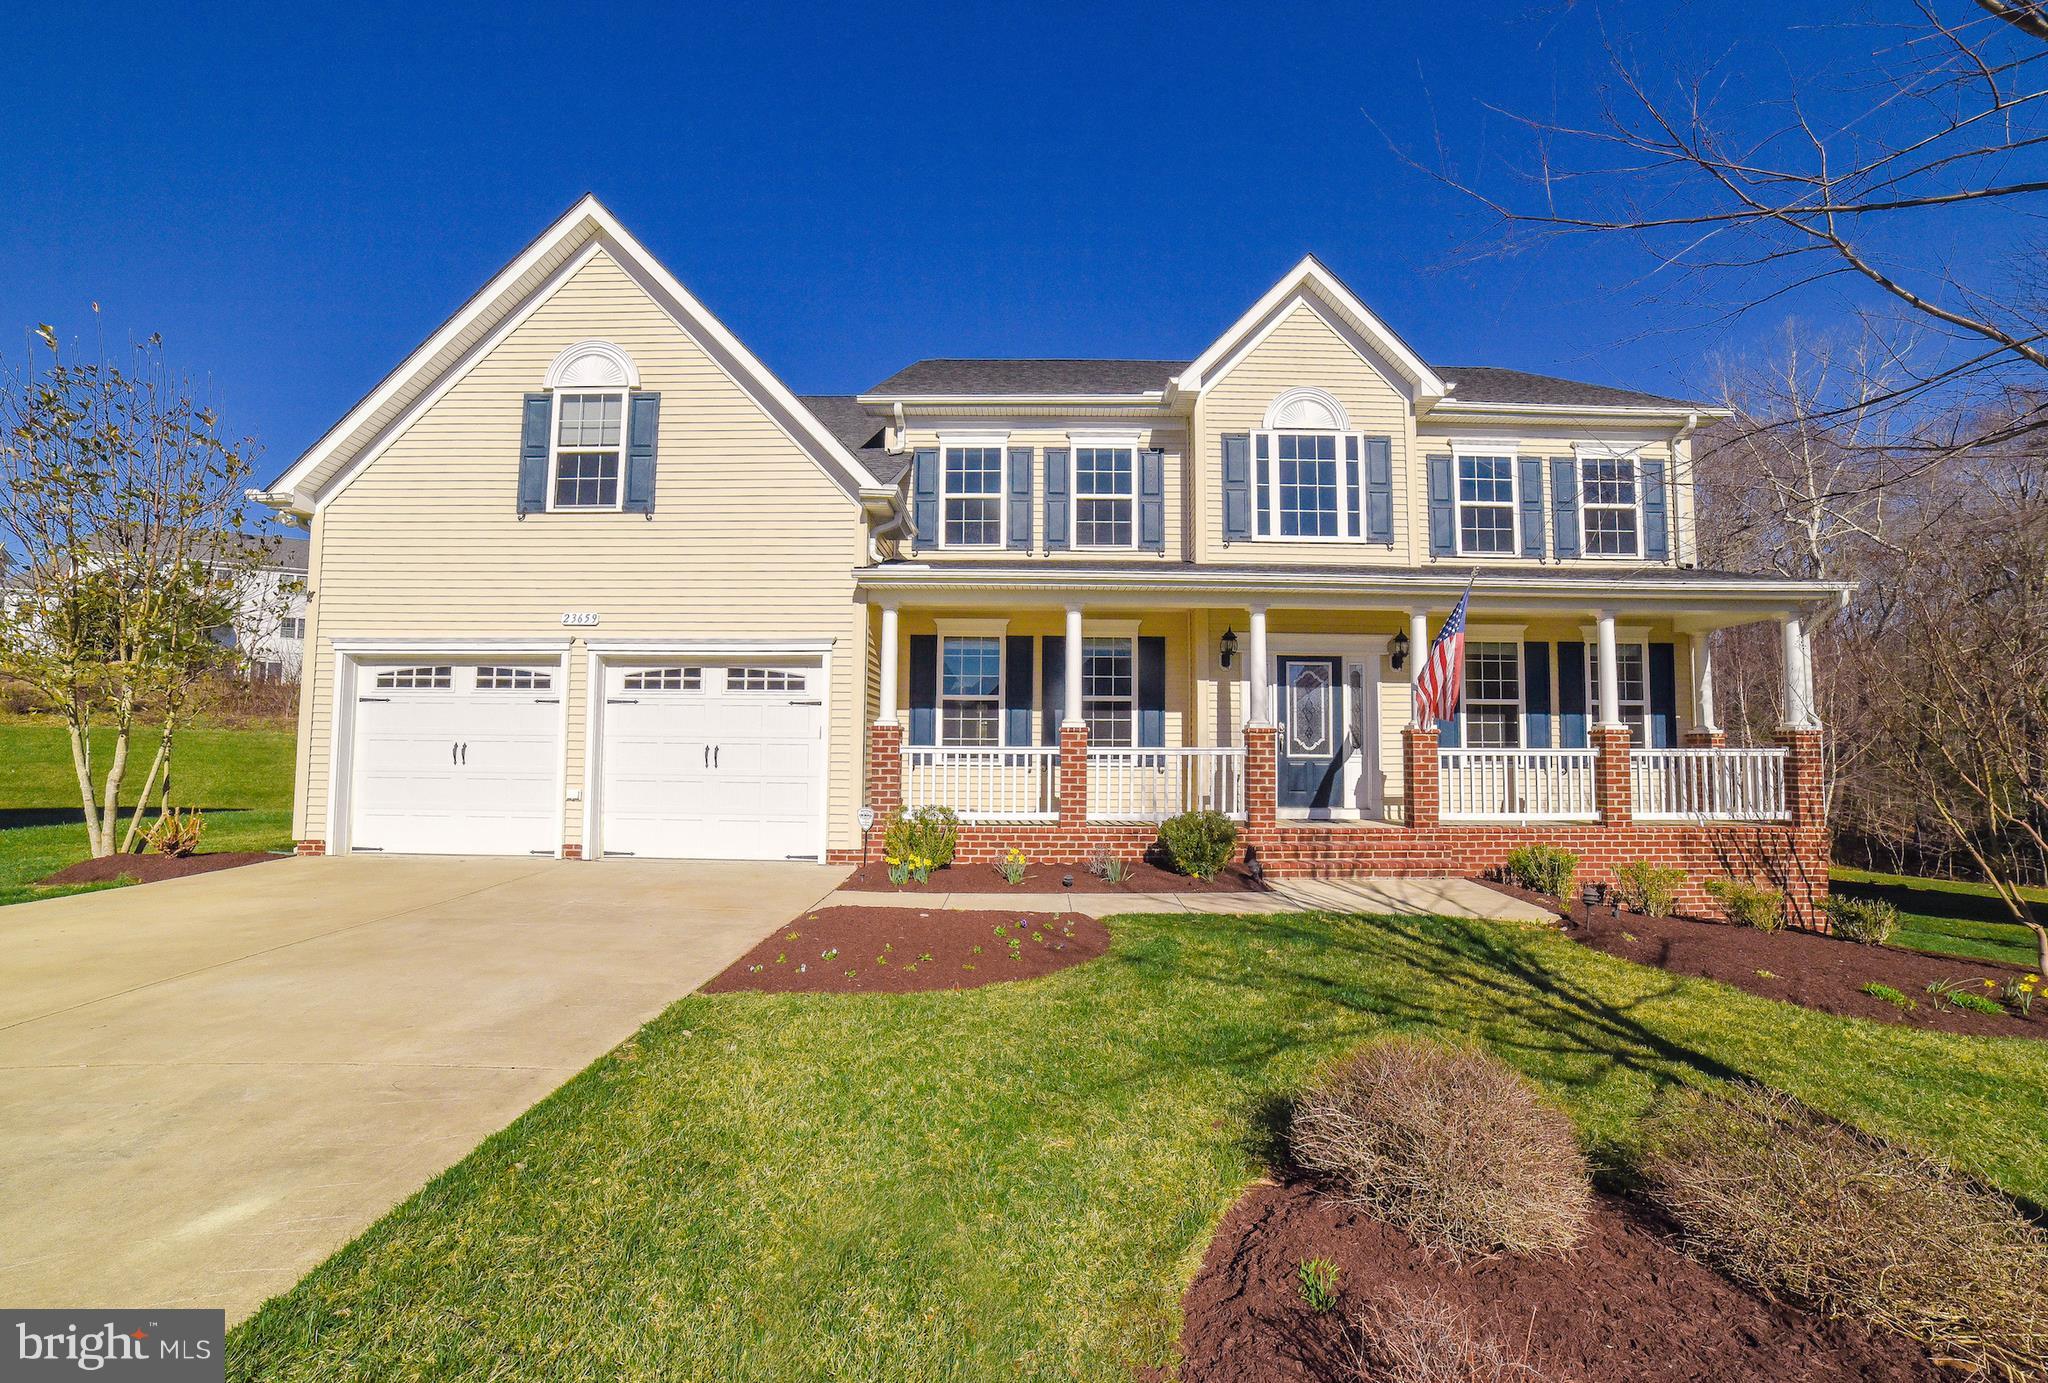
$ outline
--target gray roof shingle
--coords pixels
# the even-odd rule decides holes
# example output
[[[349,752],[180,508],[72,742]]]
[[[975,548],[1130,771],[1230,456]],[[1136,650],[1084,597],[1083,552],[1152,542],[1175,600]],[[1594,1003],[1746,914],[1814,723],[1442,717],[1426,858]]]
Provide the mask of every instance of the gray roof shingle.
[[[1072,395],[1135,394],[1160,390],[1190,362],[1175,360],[1081,359],[982,359],[937,358],[918,361],[872,387],[869,394],[914,396],[953,395],[1002,397],[1029,394]],[[1468,366],[1433,368],[1454,386],[1453,399],[1477,402],[1596,407],[1688,407],[1685,400],[1503,368]]]
[[[892,455],[883,448],[884,422],[868,413],[853,396],[799,396],[799,401],[845,446],[860,460],[881,484],[896,484],[912,460],[907,454]]]

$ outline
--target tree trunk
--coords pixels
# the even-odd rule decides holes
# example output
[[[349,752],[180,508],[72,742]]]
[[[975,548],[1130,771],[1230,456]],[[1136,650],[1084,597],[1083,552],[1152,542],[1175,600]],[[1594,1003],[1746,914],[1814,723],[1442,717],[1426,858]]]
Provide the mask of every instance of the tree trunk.
[[[99,853],[100,830],[92,776],[89,726],[75,715],[67,714],[66,722],[83,811],[84,824],[87,831],[89,848],[96,857]]]
[[[94,847],[95,857],[107,857],[114,853],[115,837],[119,822],[118,794],[123,781],[133,726],[125,717],[117,727],[113,753],[104,787],[103,800]]]
[[[121,853],[133,853],[152,792],[157,783],[159,774],[164,771],[170,755],[173,731],[168,721],[163,732],[163,737],[131,814],[121,847]]]

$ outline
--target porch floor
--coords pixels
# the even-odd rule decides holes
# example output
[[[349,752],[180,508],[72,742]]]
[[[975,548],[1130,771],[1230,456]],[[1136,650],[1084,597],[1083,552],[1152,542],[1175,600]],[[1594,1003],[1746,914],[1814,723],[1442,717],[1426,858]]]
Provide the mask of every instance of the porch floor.
[[[818,906],[899,907],[957,910],[1016,910],[1022,912],[1074,912],[1093,917],[1132,913],[1174,913],[1232,915],[1316,911],[1452,916],[1539,922],[1553,921],[1555,914],[1463,878],[1364,877],[1275,879],[1266,893],[1078,893],[1004,892],[904,893],[852,890],[837,890]]]

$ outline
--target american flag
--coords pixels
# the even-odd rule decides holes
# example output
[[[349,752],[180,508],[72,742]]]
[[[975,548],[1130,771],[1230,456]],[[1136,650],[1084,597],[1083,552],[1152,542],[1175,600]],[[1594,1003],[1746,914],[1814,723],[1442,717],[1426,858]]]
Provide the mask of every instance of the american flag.
[[[1416,688],[1416,720],[1418,725],[1429,726],[1455,716],[1462,698],[1463,657],[1467,610],[1471,588],[1469,580],[1466,590],[1439,632],[1419,673]]]

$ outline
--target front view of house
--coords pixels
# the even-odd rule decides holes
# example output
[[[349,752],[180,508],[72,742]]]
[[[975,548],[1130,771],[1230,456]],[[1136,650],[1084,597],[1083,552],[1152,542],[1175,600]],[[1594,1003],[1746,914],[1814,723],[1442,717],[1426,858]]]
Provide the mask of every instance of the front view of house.
[[[1718,412],[1671,399],[1492,368],[1429,366],[1313,258],[1296,266],[1194,360],[921,360],[856,397],[795,397],[596,201],[586,198],[523,252],[260,496],[311,530],[295,827],[304,850],[851,860],[862,854],[861,811],[943,804],[963,818],[963,859],[986,859],[1013,845],[1046,859],[1143,850],[1163,817],[1198,806],[1233,814],[1269,871],[1470,874],[1535,839],[1580,850],[1596,879],[1630,858],[1771,879],[1806,901],[1826,886],[1819,755],[1804,623],[1839,587],[1701,571],[1694,560],[1692,436]],[[1714,720],[1711,633],[1764,619],[1782,624],[1789,725],[1773,745],[1729,747]],[[1455,720],[1413,727],[1411,685],[1430,639],[1470,583],[1464,703]]]

